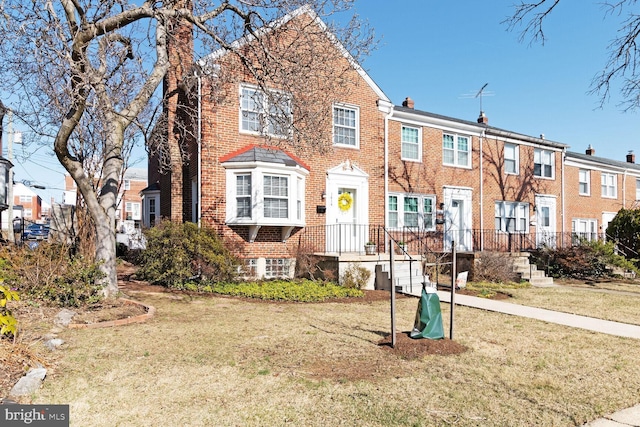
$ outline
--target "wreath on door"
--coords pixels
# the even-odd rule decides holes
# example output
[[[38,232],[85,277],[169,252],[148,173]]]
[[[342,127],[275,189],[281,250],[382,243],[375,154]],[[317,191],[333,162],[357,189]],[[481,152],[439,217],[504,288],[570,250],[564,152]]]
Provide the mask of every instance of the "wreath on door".
[[[340,210],[345,212],[350,210],[352,206],[353,202],[353,198],[350,193],[344,193],[340,194],[338,198],[338,206]]]

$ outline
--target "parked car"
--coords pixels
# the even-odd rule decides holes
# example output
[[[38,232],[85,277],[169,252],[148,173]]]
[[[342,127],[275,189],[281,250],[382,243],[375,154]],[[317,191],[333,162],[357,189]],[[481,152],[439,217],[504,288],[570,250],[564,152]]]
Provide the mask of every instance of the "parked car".
[[[41,224],[33,223],[28,225],[24,229],[23,236],[23,240],[47,240],[49,236],[50,229],[48,224]]]

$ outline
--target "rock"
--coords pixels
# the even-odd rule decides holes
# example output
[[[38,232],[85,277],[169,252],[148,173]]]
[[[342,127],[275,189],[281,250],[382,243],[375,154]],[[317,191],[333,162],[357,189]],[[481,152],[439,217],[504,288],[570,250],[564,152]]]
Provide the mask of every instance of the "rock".
[[[68,309],[62,309],[57,315],[54,321],[54,324],[60,326],[68,326],[72,319],[76,314],[77,313],[73,311]]]
[[[44,345],[52,351],[56,349],[60,346],[65,342],[61,339],[57,338],[53,338],[44,342]]]
[[[9,394],[10,397],[13,397],[29,395],[33,393],[40,388],[42,382],[46,376],[47,371],[46,368],[37,368],[33,369],[30,369],[25,376],[22,377],[14,386],[11,390]]]

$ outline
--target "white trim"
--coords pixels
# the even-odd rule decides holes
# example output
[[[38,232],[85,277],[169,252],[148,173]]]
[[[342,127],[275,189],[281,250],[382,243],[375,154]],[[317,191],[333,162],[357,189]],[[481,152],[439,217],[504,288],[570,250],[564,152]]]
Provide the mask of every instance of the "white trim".
[[[422,129],[423,128],[404,124],[401,124],[400,131],[401,132],[400,139],[400,144],[401,160],[413,162],[422,163]],[[418,131],[417,140],[416,144],[418,149],[417,158],[405,157],[403,147],[404,142],[403,137],[403,131],[405,128],[410,129],[414,129]]]
[[[336,147],[349,149],[353,149],[360,150],[360,107],[355,105],[343,103],[334,103],[332,106],[332,145]],[[336,143],[335,140],[335,132],[336,126],[342,127],[347,129],[351,127],[339,125],[335,124],[335,113],[336,108],[346,110],[351,110],[355,112],[355,145]]]
[[[327,26],[312,8],[311,6],[307,4],[273,21],[258,29],[252,34],[239,38],[230,44],[230,50],[236,50],[258,38],[263,36],[284,25],[294,18],[308,13],[312,19],[325,33],[331,42],[335,45],[338,50],[348,61],[355,70],[381,100],[390,102],[389,98],[386,96],[382,90],[356,61],[339,40],[329,30]],[[205,69],[211,66],[218,60],[230,52],[229,49],[221,48],[196,61],[201,68]]]

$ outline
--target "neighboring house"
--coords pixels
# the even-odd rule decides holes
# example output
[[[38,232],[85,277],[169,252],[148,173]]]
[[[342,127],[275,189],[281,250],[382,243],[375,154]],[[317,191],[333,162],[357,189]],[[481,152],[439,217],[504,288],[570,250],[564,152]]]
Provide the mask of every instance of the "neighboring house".
[[[142,198],[140,193],[147,185],[147,170],[142,168],[130,168],[125,171],[123,179],[120,186],[117,202],[116,217],[116,229],[120,231],[126,229],[128,230],[142,227]],[[68,175],[65,175],[65,190],[63,198],[63,204],[68,205],[76,205],[77,189],[75,181]]]
[[[618,161],[595,156],[595,149],[589,145],[584,154],[567,151],[565,160],[566,194],[566,204],[565,211],[567,219],[567,229],[578,236],[591,240],[602,238],[606,238],[606,231],[609,223],[621,208],[632,209],[637,208],[640,201],[640,165],[635,163],[635,155],[631,151],[626,157],[626,161]]]
[[[187,89],[207,93],[215,82],[217,90],[230,95],[222,103],[188,93],[167,102],[165,112],[170,129],[182,114],[195,133],[183,136],[182,146],[187,148],[181,179],[160,171],[161,155],[149,158],[149,186],[142,190],[144,226],[153,226],[160,218],[201,223],[214,227],[244,261],[250,274],[263,277],[289,275],[299,247],[313,252],[338,255],[364,253],[364,243],[374,240],[379,251],[385,251],[389,236],[407,242],[409,252],[447,251],[453,241],[458,251],[522,251],[544,245],[557,246],[571,244],[576,234],[592,233],[599,239],[617,210],[633,207],[640,198],[640,170],[631,154],[625,163],[566,151],[569,145],[490,126],[483,111],[476,121],[462,120],[415,109],[414,102],[408,97],[401,106],[393,106],[384,93],[358,65],[353,63],[349,77],[355,90],[324,107],[332,112],[331,149],[327,154],[295,155],[293,150],[269,146],[259,131],[265,129],[275,138],[279,129],[263,114],[273,108],[251,79],[227,80],[222,86],[203,73],[195,73],[197,84],[182,84],[180,79],[195,75],[179,62],[178,57],[189,57],[192,46],[190,31],[180,33],[184,43],[170,51],[173,65],[164,87],[168,93]],[[280,26],[304,18],[321,28],[325,26],[310,9],[302,8],[278,22]],[[221,75],[231,63],[223,52],[215,52],[196,67],[215,62]],[[294,102],[304,94],[292,93],[280,98],[284,103]],[[352,61],[347,53],[342,60]]]
[[[22,215],[25,220],[34,221],[39,221],[43,219],[42,214],[42,199],[30,188],[22,183],[14,183],[13,190],[13,202],[14,206],[22,206]]]

